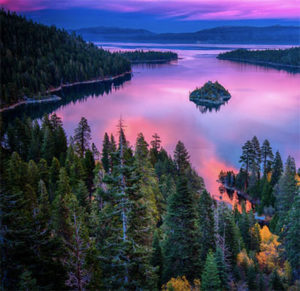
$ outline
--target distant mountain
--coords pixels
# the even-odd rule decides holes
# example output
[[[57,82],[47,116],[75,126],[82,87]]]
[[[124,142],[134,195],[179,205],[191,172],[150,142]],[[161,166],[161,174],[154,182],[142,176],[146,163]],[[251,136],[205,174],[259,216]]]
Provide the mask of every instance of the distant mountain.
[[[130,41],[143,42],[176,43],[216,43],[220,44],[224,43],[239,44],[293,44],[295,45],[300,44],[300,26],[275,26],[261,27],[239,26],[225,26],[210,29],[200,30],[196,32],[184,33],[166,33],[158,34],[147,30],[139,29],[131,29],[112,27],[95,27],[78,29],[74,31],[85,39],[91,41]]]
[[[76,30],[72,30],[75,32],[80,35],[85,39],[91,41],[103,40],[112,41],[120,40],[124,41],[128,40],[132,40],[153,38],[155,35],[155,33],[142,29],[133,29],[113,27],[103,27],[99,26],[101,27],[95,27],[83,28]]]

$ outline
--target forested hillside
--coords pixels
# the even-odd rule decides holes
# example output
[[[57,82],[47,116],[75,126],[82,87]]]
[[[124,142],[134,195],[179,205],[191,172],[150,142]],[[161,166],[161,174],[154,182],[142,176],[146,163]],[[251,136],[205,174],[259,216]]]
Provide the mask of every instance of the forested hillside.
[[[120,51],[119,54],[127,59],[133,63],[154,62],[166,62],[179,59],[178,58],[178,54],[171,51],[152,51],[137,50],[133,51]]]
[[[284,290],[293,285],[295,291],[299,286],[299,222],[299,188],[296,183],[296,165],[290,156],[283,170],[278,158],[273,161],[267,141],[261,148],[261,161],[265,167],[260,177],[252,178],[253,173],[258,174],[257,163],[258,154],[254,155],[252,150],[260,148],[255,138],[243,148],[241,172],[252,180],[267,179],[272,174],[271,183],[276,190],[274,214],[279,217],[270,231],[268,226],[256,223],[253,211],[248,212],[242,207],[242,212],[223,203],[214,201],[205,189],[203,180],[193,169],[189,159],[189,154],[181,140],[177,144],[172,158],[162,147],[160,137],[155,133],[149,146],[142,133],[138,134],[135,145],[131,146],[126,138],[122,120],[118,122],[118,133],[117,137],[105,133],[101,153],[91,141],[91,130],[86,119],[82,118],[68,143],[61,119],[56,115],[43,117],[41,125],[36,121],[16,119],[1,136],[1,193],[0,197],[1,221],[0,227],[1,239],[1,287],[5,290],[162,290],[200,290]],[[253,183],[247,180],[246,188]],[[251,153],[251,159],[247,159],[247,153]]]
[[[49,27],[35,23],[13,13],[2,10],[0,12],[1,36],[1,78],[0,107],[4,107],[8,105],[16,103],[25,97],[31,97],[45,94],[47,90],[64,84],[118,75],[130,71],[130,63],[118,54],[113,54],[97,47],[91,43],[87,43],[80,37],[74,34],[70,34],[53,26]]]
[[[269,66],[279,66],[296,67],[300,70],[300,47],[293,47],[295,48],[283,49],[278,49],[256,50],[239,49],[219,54],[218,57],[219,59],[236,61],[247,62]]]

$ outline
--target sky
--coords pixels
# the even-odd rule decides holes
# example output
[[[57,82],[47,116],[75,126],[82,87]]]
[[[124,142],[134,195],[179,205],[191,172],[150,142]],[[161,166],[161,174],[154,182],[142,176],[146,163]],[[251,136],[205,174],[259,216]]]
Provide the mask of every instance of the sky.
[[[4,0],[0,0],[1,7],[12,10],[25,15],[34,20],[46,24],[54,24],[60,27],[70,28],[68,29],[92,26],[119,26],[131,28],[143,28],[158,32],[175,31],[195,31],[200,29],[225,25],[248,25],[263,26],[280,24],[281,25],[299,25],[300,17],[300,0],[104,0]]]

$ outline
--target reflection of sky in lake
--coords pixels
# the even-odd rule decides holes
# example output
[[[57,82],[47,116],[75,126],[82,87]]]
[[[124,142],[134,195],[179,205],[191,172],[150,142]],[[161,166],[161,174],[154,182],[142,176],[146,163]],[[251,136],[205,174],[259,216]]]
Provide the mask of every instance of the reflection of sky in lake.
[[[132,80],[124,84],[122,89],[98,98],[90,98],[83,102],[75,104],[71,103],[65,107],[58,109],[57,113],[61,116],[68,134],[72,134],[82,115],[87,118],[92,129],[93,140],[100,149],[104,131],[116,133],[116,123],[121,115],[125,121],[127,138],[134,144],[138,132],[143,132],[148,142],[150,142],[152,134],[156,132],[161,136],[162,146],[172,153],[178,140],[182,140],[185,144],[191,155],[192,164],[204,178],[208,190],[217,195],[216,179],[221,169],[239,169],[238,162],[242,146],[246,140],[256,135],[262,143],[266,137],[270,141],[274,151],[279,150],[285,160],[288,154],[294,156],[299,167],[300,159],[300,75],[295,75],[281,71],[245,64],[241,64],[218,60],[207,51],[183,50],[178,50],[179,56],[183,58],[174,63],[150,67],[140,65],[134,66]],[[208,80],[214,81],[218,80],[232,95],[232,99],[217,112],[213,111],[202,114],[193,102],[189,102],[189,92],[197,86],[201,86]]]

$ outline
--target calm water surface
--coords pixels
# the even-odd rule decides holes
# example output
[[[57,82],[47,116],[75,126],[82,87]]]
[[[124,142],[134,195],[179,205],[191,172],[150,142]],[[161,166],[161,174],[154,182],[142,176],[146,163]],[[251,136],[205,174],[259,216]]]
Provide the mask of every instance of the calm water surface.
[[[60,108],[55,112],[62,118],[68,135],[72,135],[81,117],[85,116],[88,120],[92,130],[93,140],[100,149],[104,132],[117,133],[116,124],[121,115],[125,121],[127,138],[133,144],[139,132],[143,132],[149,143],[154,132],[160,135],[163,147],[171,154],[178,140],[183,141],[191,155],[191,160],[193,165],[204,179],[207,188],[215,197],[219,197],[218,185],[216,181],[220,170],[230,169],[238,170],[239,166],[238,162],[244,142],[256,135],[262,143],[265,138],[269,139],[274,151],[279,150],[285,160],[289,154],[295,157],[298,167],[300,159],[300,74],[294,74],[248,64],[240,64],[216,59],[216,55],[223,48],[207,46],[204,50],[197,47],[173,47],[178,53],[181,59],[173,63],[153,66],[139,65],[133,66],[133,77],[120,88],[97,98],[87,98],[82,102],[70,103],[66,106]],[[217,111],[204,112],[203,108],[197,108],[195,104],[189,101],[189,92],[198,86],[202,86],[208,80],[220,82],[232,95],[231,100]],[[117,49],[129,47],[121,44]]]

